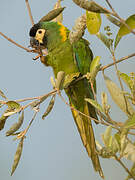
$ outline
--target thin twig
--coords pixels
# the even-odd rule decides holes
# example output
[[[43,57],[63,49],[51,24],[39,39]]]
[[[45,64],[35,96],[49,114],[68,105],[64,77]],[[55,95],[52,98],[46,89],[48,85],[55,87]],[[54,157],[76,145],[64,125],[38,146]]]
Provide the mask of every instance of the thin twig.
[[[113,66],[113,65],[121,62],[126,60],[135,56],[135,53],[132,54],[124,57],[123,57],[120,59],[114,62],[104,66],[100,68],[100,71],[103,71],[109,67]]]
[[[131,177],[132,178],[135,180],[135,178],[129,170],[119,158],[115,155],[114,156],[116,160],[125,170]]]
[[[117,66],[116,61],[115,55],[113,50],[112,52],[112,56],[114,63],[114,67],[115,65],[116,72],[120,85],[122,91],[124,91],[124,88],[121,80],[120,77]],[[130,113],[128,109],[127,101],[125,95],[126,94],[123,94],[124,102],[125,100],[126,110],[129,115]]]
[[[109,0],[105,0],[110,8],[111,8],[112,11],[114,16],[118,18],[121,22],[123,24],[128,28],[128,30],[134,34],[135,34],[135,32],[130,28],[132,27],[129,27],[127,23],[126,23],[124,19],[122,19],[114,9],[110,3]]]
[[[29,49],[24,47],[24,46],[21,45],[17,43],[11,39],[9,38],[1,32],[0,33],[1,37],[2,36],[9,41],[19,47],[27,51],[27,52],[31,52],[33,51]]]
[[[29,3],[29,1],[27,0],[25,0],[28,11],[29,15],[32,25],[33,26],[34,25],[34,21],[31,10]]]

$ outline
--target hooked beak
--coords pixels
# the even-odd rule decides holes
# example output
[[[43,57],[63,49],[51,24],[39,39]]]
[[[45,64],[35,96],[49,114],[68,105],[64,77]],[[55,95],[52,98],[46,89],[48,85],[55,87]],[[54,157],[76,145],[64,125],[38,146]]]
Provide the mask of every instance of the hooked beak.
[[[40,44],[38,40],[37,40],[33,37],[31,37],[30,40],[30,45],[32,48],[36,48],[39,47]]]

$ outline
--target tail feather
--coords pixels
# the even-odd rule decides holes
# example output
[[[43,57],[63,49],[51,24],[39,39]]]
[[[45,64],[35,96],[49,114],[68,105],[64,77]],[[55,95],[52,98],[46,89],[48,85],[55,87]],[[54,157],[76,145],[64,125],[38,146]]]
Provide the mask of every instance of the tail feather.
[[[103,172],[101,167],[100,164],[98,155],[96,151],[96,147],[94,134],[91,121],[90,118],[87,117],[81,114],[75,110],[72,110],[72,113],[76,124],[82,140],[83,144],[85,147],[89,157],[91,158],[95,171],[98,171],[101,177],[104,178]],[[88,116],[90,115],[88,106],[87,101],[84,106],[84,108],[83,113],[87,115]],[[73,104],[70,101],[71,106],[75,108]]]

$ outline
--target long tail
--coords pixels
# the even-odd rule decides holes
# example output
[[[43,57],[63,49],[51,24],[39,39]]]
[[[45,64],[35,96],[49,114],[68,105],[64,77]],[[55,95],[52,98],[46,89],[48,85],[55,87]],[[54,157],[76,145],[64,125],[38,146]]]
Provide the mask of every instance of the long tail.
[[[89,157],[91,158],[95,171],[98,171],[101,177],[104,178],[103,172],[101,167],[100,164],[100,163],[98,155],[96,151],[96,147],[94,134],[92,126],[91,120],[85,116],[79,113],[75,110],[72,110],[72,113],[76,124],[82,140],[83,144],[85,147]],[[91,116],[90,115],[89,109],[91,109],[87,103],[88,102],[86,102],[83,109],[83,113],[87,115],[87,116]],[[71,106],[75,108],[73,104],[73,103],[70,102]]]

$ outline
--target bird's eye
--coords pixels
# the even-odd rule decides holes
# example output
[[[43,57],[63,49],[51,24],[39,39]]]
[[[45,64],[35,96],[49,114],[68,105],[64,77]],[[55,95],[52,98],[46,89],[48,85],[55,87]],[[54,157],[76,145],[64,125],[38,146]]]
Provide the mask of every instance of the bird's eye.
[[[40,34],[42,34],[42,31],[40,30],[37,32]]]

